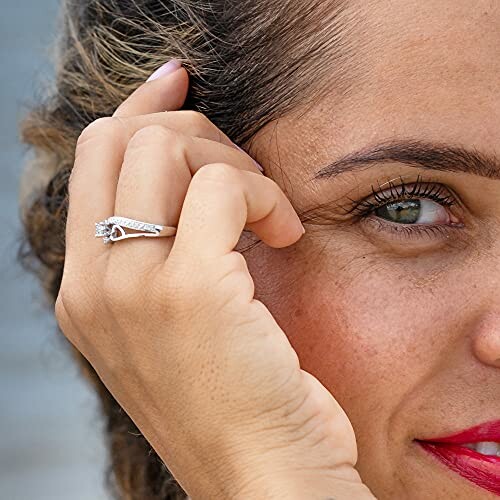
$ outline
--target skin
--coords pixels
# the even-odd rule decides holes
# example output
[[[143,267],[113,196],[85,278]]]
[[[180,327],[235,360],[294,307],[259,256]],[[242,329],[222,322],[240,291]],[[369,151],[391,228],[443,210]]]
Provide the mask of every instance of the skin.
[[[134,422],[192,499],[303,498],[374,499],[354,467],[357,456],[355,436],[347,415],[324,386],[303,369],[286,336],[263,303],[254,299],[254,285],[243,255],[233,249],[245,227],[275,249],[294,244],[303,234],[303,227],[290,202],[276,183],[261,173],[252,159],[200,113],[179,110],[188,90],[188,73],[182,68],[172,74],[143,84],[112,115],[89,124],[79,138],[70,180],[64,273],[54,309],[62,332],[90,362],[103,382]],[[136,238],[107,246],[82,230],[112,214],[176,226],[177,233],[164,239]]]
[[[429,0],[393,2],[381,1],[370,2],[371,9],[359,5],[372,48],[363,53],[363,73],[346,99],[330,94],[304,116],[289,116],[267,126],[253,141],[252,150],[271,176],[284,188],[298,212],[329,202],[347,203],[346,195],[358,201],[370,195],[371,188],[403,175],[406,182],[415,182],[418,173],[452,188],[462,202],[463,209],[449,208],[465,225],[447,237],[418,235],[408,239],[346,217],[335,204],[314,223],[305,222],[306,234],[297,245],[279,251],[260,245],[245,254],[256,283],[256,294],[268,307],[289,338],[305,370],[316,376],[332,393],[349,416],[356,434],[359,456],[356,468],[377,498],[420,499],[484,499],[497,497],[450,471],[423,452],[412,440],[446,435],[500,417],[500,303],[500,181],[462,173],[429,171],[391,162],[313,182],[313,174],[324,165],[358,149],[396,137],[449,143],[500,156],[500,57],[500,4],[493,0]],[[287,177],[279,172],[280,163]]]
[[[456,475],[423,453],[412,441],[454,432],[499,417],[500,313],[496,299],[500,278],[500,182],[463,173],[425,171],[392,162],[314,182],[309,179],[322,165],[366,146],[397,137],[449,142],[498,155],[500,7],[496,1],[442,0],[438,9],[432,0],[393,2],[379,0],[358,7],[373,50],[363,52],[363,76],[344,100],[333,92],[304,115],[286,116],[260,131],[251,148],[276,184],[264,184],[247,154],[220,148],[226,139],[209,127],[202,130],[212,144],[189,141],[202,127],[199,118],[177,114],[187,91],[186,74],[145,84],[117,110],[119,120],[96,123],[80,139],[70,186],[66,263],[56,313],[63,332],[91,362],[107,386],[193,498],[374,498],[404,498],[481,499],[495,496]],[[447,233],[406,237],[361,218],[346,216],[340,205],[370,196],[371,187],[402,176],[413,183],[419,173],[453,189],[460,201],[451,210],[464,226]],[[174,244],[141,238],[104,249],[100,241],[88,238],[81,228],[127,209],[127,216],[179,225]],[[220,242],[237,242],[244,224],[266,243],[244,253],[258,301],[250,301],[249,276],[240,269],[228,289],[219,287],[227,259],[214,260]],[[282,187],[299,213],[336,200],[308,223],[302,239],[294,213],[274,185]],[[164,155],[176,145],[186,154],[187,164],[182,164],[183,155]],[[209,334],[202,340],[188,336],[200,330]],[[304,371],[295,369],[292,346]],[[274,216],[269,216],[272,201],[279,203]],[[150,115],[164,109],[173,111],[165,116]],[[291,412],[305,396],[308,403]],[[303,432],[312,420],[315,432]],[[284,412],[271,411],[278,401]],[[136,178],[156,180],[138,185]],[[199,367],[211,368],[200,378]],[[134,263],[134,273],[122,273]]]

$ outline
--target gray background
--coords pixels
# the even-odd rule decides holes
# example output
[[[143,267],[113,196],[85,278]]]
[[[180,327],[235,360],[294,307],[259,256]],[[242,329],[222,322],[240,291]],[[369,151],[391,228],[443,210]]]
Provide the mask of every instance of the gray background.
[[[0,166],[1,170],[0,191],[0,284],[0,487],[0,500],[103,500],[107,498],[104,488],[104,465],[106,453],[101,440],[102,423],[98,413],[96,398],[79,376],[78,371],[69,357],[64,342],[56,337],[54,320],[49,309],[44,306],[37,283],[16,264],[15,257],[20,231],[18,220],[17,195],[23,161],[28,156],[17,140],[17,126],[24,109],[40,91],[40,84],[51,78],[48,46],[54,35],[58,2],[54,0],[0,0],[0,64],[2,77],[0,81]]]

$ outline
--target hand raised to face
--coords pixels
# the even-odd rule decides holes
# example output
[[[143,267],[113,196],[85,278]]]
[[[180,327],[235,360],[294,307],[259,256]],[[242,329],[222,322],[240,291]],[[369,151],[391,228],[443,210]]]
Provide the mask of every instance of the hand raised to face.
[[[289,200],[275,182],[261,173],[250,156],[236,147],[228,137],[199,112],[180,110],[188,90],[188,72],[181,68],[141,85],[111,116],[88,125],[79,138],[69,188],[66,259],[55,315],[64,334],[92,365],[101,379],[192,498],[305,498],[373,498],[353,467],[358,457],[353,429],[344,411],[317,379],[301,369],[296,353],[264,304],[254,298],[254,284],[243,256],[234,250],[244,228],[251,230],[267,244],[278,249],[293,244],[303,235],[302,225]],[[114,215],[178,228],[175,236],[164,238],[133,238],[106,245],[93,236],[94,223]]]

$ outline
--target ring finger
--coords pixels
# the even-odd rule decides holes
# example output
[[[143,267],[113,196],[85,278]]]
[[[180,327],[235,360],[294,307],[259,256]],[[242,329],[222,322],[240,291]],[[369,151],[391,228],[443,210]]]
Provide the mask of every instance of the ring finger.
[[[151,223],[177,227],[185,196],[194,173],[205,165],[223,162],[251,172],[256,172],[251,158],[232,147],[208,139],[190,136],[176,130],[158,125],[152,125],[144,128],[135,133],[127,147],[117,185],[114,211],[116,215]],[[120,241],[117,246],[113,244],[108,265],[112,276],[129,269],[133,264],[135,273],[146,271],[159,264],[163,264],[167,257],[173,244],[174,237],[158,238],[142,237]]]

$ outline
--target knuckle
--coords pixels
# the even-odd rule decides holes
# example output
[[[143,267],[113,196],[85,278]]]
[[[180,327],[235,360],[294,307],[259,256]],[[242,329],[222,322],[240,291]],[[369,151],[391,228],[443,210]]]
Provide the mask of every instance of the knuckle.
[[[124,165],[129,169],[141,168],[143,156],[150,151],[155,144],[157,149],[159,144],[162,150],[168,151],[171,154],[183,147],[185,139],[179,131],[171,129],[161,125],[149,125],[135,132],[128,144],[125,152]]]
[[[181,113],[186,120],[191,132],[191,136],[202,137],[218,137],[220,136],[219,132],[214,135],[214,131],[219,130],[215,126],[206,115],[198,111],[192,110],[181,110],[176,113]]]
[[[105,138],[118,140],[123,132],[123,121],[117,117],[102,117],[92,122],[83,129],[78,138],[77,143],[77,150],[81,149],[84,146],[89,143],[92,143],[96,140]]]
[[[220,263],[220,267],[218,279],[214,287],[219,293],[223,306],[227,306],[236,304],[239,308],[239,303],[249,303],[253,298],[255,289],[253,280],[250,275],[247,262],[244,256],[240,252],[234,251],[226,254]]]
[[[56,300],[55,311],[57,318],[65,319],[69,318],[72,313],[77,309],[76,305],[80,302],[77,296],[79,292],[75,292],[73,288],[63,284],[60,289]]]
[[[207,116],[201,112],[194,110],[185,110],[184,113],[193,124],[199,124],[205,126],[211,123]]]
[[[55,306],[55,315],[56,321],[60,331],[68,341],[76,347],[79,342],[78,336],[79,337],[78,333],[75,329],[74,325],[73,320],[68,312],[66,304],[66,299],[63,295],[59,294],[56,299]]]
[[[56,300],[55,311],[57,318],[66,319],[79,320],[83,319],[85,321],[94,314],[91,297],[96,293],[89,293],[90,289],[83,279],[76,278],[74,279],[64,278],[62,283]]]
[[[126,149],[141,149],[150,145],[153,143],[161,141],[163,143],[167,141],[171,141],[175,143],[175,141],[178,137],[179,133],[162,125],[155,124],[146,126],[135,132],[132,136]]]
[[[67,323],[69,316],[68,311],[66,305],[67,300],[64,294],[65,292],[61,289],[56,299],[55,306],[55,316],[57,320],[60,324]]]
[[[248,266],[247,261],[243,254],[237,251],[232,251],[224,256],[224,258],[220,261],[220,265],[226,274],[236,273],[243,272],[248,272]]]
[[[240,177],[240,171],[236,168],[229,164],[223,163],[215,163],[202,166],[193,176],[192,182],[202,182],[219,184],[223,183],[226,187],[238,181]]]
[[[76,337],[76,331],[74,331],[74,313],[79,309],[75,306],[79,302],[76,297],[65,288],[61,288],[56,299],[55,306],[55,317],[60,328],[65,337],[71,340]]]

